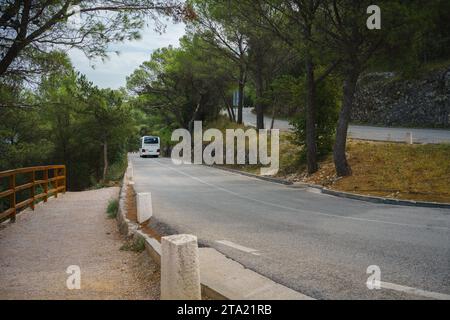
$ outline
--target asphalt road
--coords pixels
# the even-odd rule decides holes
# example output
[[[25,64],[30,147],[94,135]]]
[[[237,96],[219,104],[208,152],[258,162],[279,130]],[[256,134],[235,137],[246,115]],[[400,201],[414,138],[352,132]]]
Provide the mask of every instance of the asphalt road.
[[[393,299],[438,297],[438,293],[450,295],[450,210],[383,205],[325,195],[260,180],[201,165],[173,165],[170,159],[142,159],[132,154],[136,192],[152,192],[154,217],[177,232],[197,235],[201,243],[215,248],[243,265],[293,289],[317,299]],[[381,271],[382,290],[369,290],[365,284],[368,278],[367,269],[371,265],[378,265]],[[407,293],[417,289],[424,290],[413,294]]]
[[[407,137],[407,133],[412,133],[414,143],[450,143],[450,130],[423,129],[403,128],[394,128],[354,125],[349,125],[348,136],[355,139],[360,139],[378,141],[382,141],[405,142]],[[243,108],[243,121],[245,125],[256,126],[256,115],[251,112],[251,108]],[[287,130],[291,130],[292,128],[287,120],[283,120],[275,119],[274,124],[274,129]],[[264,120],[266,128],[270,128],[272,119],[266,116]]]

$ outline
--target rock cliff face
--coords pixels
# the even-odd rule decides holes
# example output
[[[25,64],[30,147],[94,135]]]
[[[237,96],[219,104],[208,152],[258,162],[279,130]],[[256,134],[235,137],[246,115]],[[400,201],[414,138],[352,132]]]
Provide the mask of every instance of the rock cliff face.
[[[352,112],[352,122],[376,125],[393,126],[434,127],[450,128],[450,69],[431,72],[423,76],[419,79],[410,79],[412,80],[399,79],[394,73],[372,73],[364,76],[359,80],[355,106]]]

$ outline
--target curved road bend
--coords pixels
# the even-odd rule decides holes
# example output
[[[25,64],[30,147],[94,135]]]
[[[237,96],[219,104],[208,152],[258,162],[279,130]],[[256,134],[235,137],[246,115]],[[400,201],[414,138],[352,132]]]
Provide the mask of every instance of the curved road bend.
[[[153,159],[142,159],[135,155],[130,155],[134,168],[136,192],[152,192],[155,218],[180,233],[189,233],[197,235],[200,242],[216,249],[247,267],[291,288],[318,299],[390,299],[443,297],[448,299],[450,294],[450,209],[433,209],[377,204],[313,193],[205,166],[193,165],[175,166],[169,158]],[[366,272],[369,265],[380,266],[383,285],[392,289],[368,290],[366,284],[368,276]],[[407,293],[415,289],[420,289],[419,295]]]
[[[450,143],[450,130],[432,129],[400,128],[381,127],[358,125],[350,125],[348,131],[349,138],[378,141],[406,142],[407,133],[412,133],[414,143],[424,143],[428,144],[443,143]],[[256,115],[251,112],[251,108],[243,108],[243,120],[246,125],[252,126],[256,126]],[[291,130],[292,127],[287,120],[274,119],[274,129],[287,130]],[[270,128],[272,119],[265,115],[264,120],[266,128]]]

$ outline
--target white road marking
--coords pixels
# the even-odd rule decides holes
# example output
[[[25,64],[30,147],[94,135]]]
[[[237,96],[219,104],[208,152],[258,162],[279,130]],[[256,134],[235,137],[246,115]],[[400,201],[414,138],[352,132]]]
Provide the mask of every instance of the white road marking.
[[[421,296],[438,300],[450,300],[450,295],[448,294],[439,293],[427,291],[415,288],[400,285],[392,283],[380,281],[381,288],[393,290],[402,292],[413,295]]]
[[[307,187],[306,190],[308,192],[318,194],[322,194],[322,191],[321,190],[317,188]]]
[[[240,245],[227,240],[217,240],[216,242],[221,244],[238,250],[255,255],[259,256],[258,250],[250,248],[243,246]]]
[[[354,221],[370,222],[407,227],[422,228],[439,229],[449,231],[450,228],[443,226],[434,226],[413,224],[392,222],[382,220],[361,218],[356,217],[344,216],[333,214],[325,213],[314,211],[309,210],[307,211],[282,205],[271,203],[266,201],[253,198],[245,196],[227,189],[208,182],[167,165],[163,164],[159,161],[155,161],[159,166],[164,167],[202,183],[240,198],[252,201],[273,207],[291,211],[298,212],[305,214],[318,215],[331,217],[341,219],[353,220]]]

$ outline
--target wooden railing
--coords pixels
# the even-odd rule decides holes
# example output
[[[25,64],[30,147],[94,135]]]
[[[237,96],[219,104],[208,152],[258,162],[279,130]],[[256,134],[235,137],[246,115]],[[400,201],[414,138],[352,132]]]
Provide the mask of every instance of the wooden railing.
[[[25,208],[30,207],[34,210],[35,203],[42,199],[45,203],[53,194],[56,198],[60,192],[66,193],[66,169],[65,165],[51,165],[49,166],[43,166],[24,168],[0,172],[0,180],[4,180],[8,179],[8,186],[6,190],[0,190],[0,200],[4,198],[9,198],[9,205],[6,210],[0,209],[0,220],[9,217],[11,222],[15,222],[16,213]],[[30,190],[29,195],[17,202],[17,196],[21,191]],[[20,185],[15,184],[18,176],[28,181]]]

